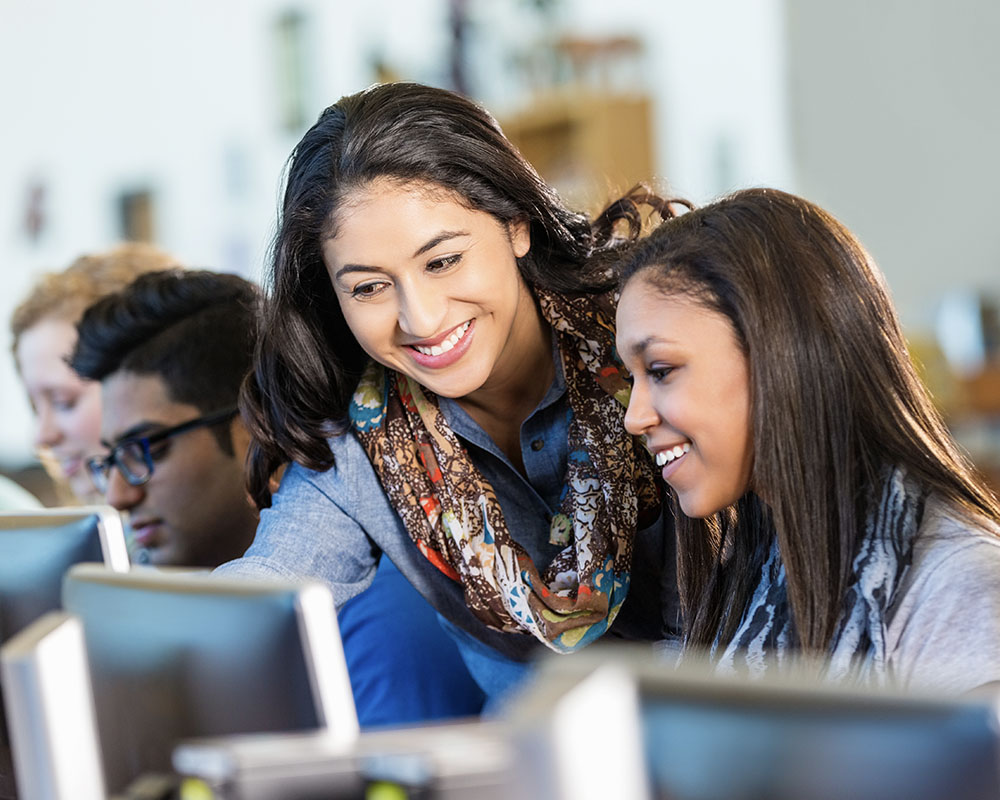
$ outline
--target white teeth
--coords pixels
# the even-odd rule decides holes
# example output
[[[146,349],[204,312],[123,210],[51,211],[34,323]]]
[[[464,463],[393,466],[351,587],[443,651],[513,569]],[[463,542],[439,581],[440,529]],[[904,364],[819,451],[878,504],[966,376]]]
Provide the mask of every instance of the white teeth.
[[[468,321],[453,332],[450,336],[439,344],[429,347],[414,345],[415,349],[422,354],[432,356],[438,356],[451,350],[461,339],[470,326],[471,321]]]
[[[682,445],[678,445],[672,448],[658,452],[655,456],[655,461],[656,465],[662,467],[689,452],[691,448],[690,442],[686,442]]]

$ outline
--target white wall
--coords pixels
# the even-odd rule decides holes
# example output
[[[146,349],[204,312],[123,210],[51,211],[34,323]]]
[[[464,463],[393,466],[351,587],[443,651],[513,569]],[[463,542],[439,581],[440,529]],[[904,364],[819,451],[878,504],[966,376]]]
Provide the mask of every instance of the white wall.
[[[30,415],[9,358],[8,314],[42,271],[62,269],[80,254],[108,248],[119,239],[115,197],[129,187],[153,189],[157,197],[156,241],[188,264],[259,276],[273,229],[281,169],[299,136],[280,127],[274,20],[287,8],[299,9],[309,17],[309,122],[326,104],[373,81],[369,58],[379,38],[388,37],[410,69],[421,75],[420,53],[407,52],[400,43],[415,38],[433,49],[421,51],[427,61],[442,49],[431,33],[438,28],[438,1],[351,4],[318,0],[86,0],[0,0],[0,95],[4,102],[0,131],[0,317],[0,462],[17,462],[30,458]],[[31,241],[22,228],[29,184],[40,180],[46,187],[46,230],[38,241]],[[379,12],[370,17],[361,5]]]
[[[309,122],[328,104],[374,81],[373,61],[380,57],[401,77],[439,84],[447,82],[447,0],[369,0],[363,3],[311,0],[0,0],[0,96],[4,104],[0,131],[0,320],[4,320],[41,271],[64,268],[77,255],[109,247],[119,238],[114,200],[124,188],[150,188],[157,194],[156,241],[188,264],[259,276],[273,228],[281,170],[299,134],[281,130],[274,25],[281,12],[296,8],[309,18],[307,59]],[[527,0],[469,0],[473,90],[497,114],[524,101],[525,82],[516,58],[540,49],[561,30],[589,34],[633,33],[646,43],[645,61],[626,80],[648,90],[655,102],[658,171],[676,192],[700,201],[740,184],[767,183],[793,188],[788,155],[782,75],[784,51],[780,0],[615,0],[562,0],[547,19]],[[5,323],[0,326],[0,464],[30,459],[30,416],[8,355],[9,337]],[[28,186],[37,179],[47,187],[47,230],[36,243],[25,235],[22,223]]]
[[[887,275],[905,325],[911,329],[930,330],[941,293],[959,287],[981,288],[1000,295],[1000,229],[996,188],[1000,183],[1000,104],[996,103],[1000,76],[1000,4],[986,0],[839,0],[835,3],[789,2],[787,24],[789,36],[789,85],[795,164],[801,193],[834,211],[861,238]]]

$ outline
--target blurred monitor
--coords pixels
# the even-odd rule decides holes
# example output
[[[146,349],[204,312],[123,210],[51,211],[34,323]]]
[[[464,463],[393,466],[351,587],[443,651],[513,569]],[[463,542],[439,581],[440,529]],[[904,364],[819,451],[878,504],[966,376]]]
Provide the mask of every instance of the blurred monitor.
[[[619,770],[635,797],[659,800],[737,800],[766,797],[770,800],[881,800],[904,797],[910,800],[981,800],[1000,797],[1000,719],[996,695],[960,698],[832,687],[798,677],[751,682],[713,677],[705,666],[691,665],[676,671],[645,653],[625,658],[595,651],[584,658],[561,659],[554,670],[543,670],[540,681],[513,713],[519,717],[519,738],[534,749],[535,786],[554,798],[589,799],[603,769]],[[597,738],[639,743],[635,751],[618,755],[611,765],[598,765],[580,741],[587,718]],[[610,725],[600,724],[608,706],[613,706]]]
[[[47,611],[59,609],[62,579],[69,567],[80,562],[102,562],[115,571],[128,571],[129,563],[122,523],[118,512],[111,507],[97,506],[0,513],[0,644]]]
[[[120,513],[108,506],[45,509],[0,513],[0,645],[46,612],[61,608],[60,594],[63,576],[71,565],[84,561],[102,562],[112,570],[123,571],[130,567]],[[14,797],[14,781],[4,708],[4,696],[0,692],[0,798]]]
[[[89,565],[79,565],[68,572],[63,591],[63,606],[82,621],[107,786],[111,792],[119,792],[139,776],[170,772],[172,747],[181,739],[261,732],[324,730],[333,742],[353,743],[358,737],[358,724],[331,594],[323,584],[223,579],[206,574],[139,569],[121,575]]]
[[[46,614],[8,640],[0,650],[0,675],[5,693],[16,769],[19,797],[34,800],[105,800],[106,796],[82,627],[78,619],[63,612],[54,611]]]

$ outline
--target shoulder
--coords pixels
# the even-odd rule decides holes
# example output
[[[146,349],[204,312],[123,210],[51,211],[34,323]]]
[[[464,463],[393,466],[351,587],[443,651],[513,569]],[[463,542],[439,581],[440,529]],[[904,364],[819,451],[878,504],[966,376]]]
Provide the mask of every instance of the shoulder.
[[[983,577],[1000,585],[1000,525],[993,521],[950,506],[932,496],[928,501],[923,519],[914,544],[913,561],[911,568],[912,580],[935,584],[953,580],[960,575],[971,577],[977,573],[984,573]]]
[[[294,463],[287,468],[270,507],[263,509],[253,543],[242,558],[224,565],[219,571],[230,574],[279,574],[283,576],[307,576],[319,578],[331,585],[336,603],[340,605],[366,588],[374,575],[376,554],[397,531],[396,517],[360,445],[351,433],[330,440],[336,463],[330,470],[318,472]]]
[[[306,524],[312,524],[316,516],[322,516],[329,520],[329,515],[339,512],[355,520],[362,521],[373,516],[380,517],[391,510],[379,480],[361,444],[352,431],[329,439],[330,448],[334,458],[334,465],[326,471],[316,471],[295,463],[290,464],[284,472],[278,489],[273,496],[271,507],[261,512],[261,525],[265,526],[270,518],[279,517],[284,525],[299,520]]]
[[[323,471],[312,470],[295,463],[289,465],[282,479],[276,498],[283,493],[289,494],[304,491],[309,487],[332,498],[336,498],[360,494],[370,487],[371,482],[378,483],[377,477],[363,448],[353,431],[348,431],[343,434],[330,438],[328,444],[334,459],[334,464],[330,469]]]
[[[314,534],[317,529],[333,530],[347,523],[355,524],[368,531],[393,527],[389,522],[396,515],[364,450],[352,431],[329,440],[335,461],[334,466],[324,471],[315,471],[297,464],[289,465],[273,498],[271,507],[262,511],[258,534],[275,526],[284,529],[305,529]]]
[[[897,676],[907,685],[922,685],[947,690],[964,691],[987,682],[1000,680],[1000,526],[987,519],[971,515],[931,498],[915,542],[912,563],[904,579],[890,615],[887,633],[887,650]]]

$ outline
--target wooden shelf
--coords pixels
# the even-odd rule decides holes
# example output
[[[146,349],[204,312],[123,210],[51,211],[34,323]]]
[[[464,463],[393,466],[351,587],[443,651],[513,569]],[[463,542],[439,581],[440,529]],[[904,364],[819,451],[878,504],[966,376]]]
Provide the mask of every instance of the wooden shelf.
[[[569,205],[594,214],[637,183],[650,181],[655,173],[652,139],[651,105],[646,96],[594,92],[576,89],[539,95],[528,109],[500,121],[505,134],[548,183],[556,188]]]

